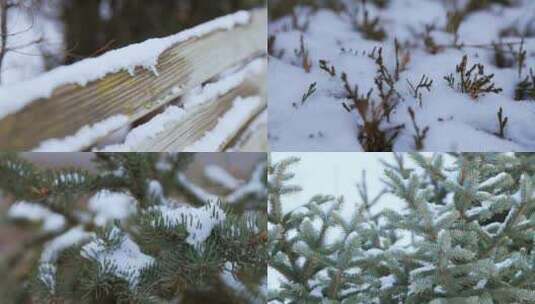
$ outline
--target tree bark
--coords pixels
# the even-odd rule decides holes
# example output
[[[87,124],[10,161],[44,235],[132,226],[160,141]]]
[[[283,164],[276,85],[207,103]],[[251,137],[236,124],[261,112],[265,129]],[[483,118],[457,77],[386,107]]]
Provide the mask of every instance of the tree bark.
[[[7,39],[8,35],[7,30],[7,17],[8,5],[7,0],[0,0],[0,40],[1,38],[0,47],[0,85],[2,82],[2,71],[3,63],[7,49]]]

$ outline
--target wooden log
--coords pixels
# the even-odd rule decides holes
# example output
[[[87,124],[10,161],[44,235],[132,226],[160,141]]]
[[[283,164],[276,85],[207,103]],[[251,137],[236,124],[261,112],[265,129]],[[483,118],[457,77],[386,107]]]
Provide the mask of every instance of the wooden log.
[[[50,98],[34,101],[19,111],[9,115],[0,121],[0,150],[28,150],[36,147],[44,140],[55,138],[63,138],[75,133],[84,126],[94,124],[117,115],[127,115],[129,124],[143,117],[182,94],[234,66],[253,57],[266,53],[267,13],[265,9],[253,11],[250,24],[238,26],[230,30],[219,30],[198,38],[193,38],[172,47],[162,53],[157,63],[158,77],[151,71],[138,67],[133,76],[125,71],[107,75],[103,79],[91,82],[85,86],[73,85],[66,85],[56,88]]]

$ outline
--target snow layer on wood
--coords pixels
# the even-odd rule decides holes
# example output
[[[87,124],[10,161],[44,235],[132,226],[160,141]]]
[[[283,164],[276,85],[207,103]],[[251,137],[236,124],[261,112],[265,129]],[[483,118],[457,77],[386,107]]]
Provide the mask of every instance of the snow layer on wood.
[[[128,152],[133,151],[145,141],[156,138],[170,127],[183,119],[188,114],[188,110],[198,105],[212,101],[228,93],[232,90],[239,86],[246,80],[265,71],[266,67],[266,63],[264,59],[256,59],[241,69],[235,70],[224,75],[220,79],[215,82],[198,87],[182,97],[182,106],[170,106],[162,113],[156,116],[148,122],[130,131],[126,137],[124,143],[106,147],[101,151],[108,152]]]
[[[124,115],[116,115],[118,116],[113,116],[98,123],[88,126],[82,127],[75,135],[69,136],[63,139],[52,139],[44,141],[34,152],[74,152],[82,150],[92,145],[95,141],[128,124],[128,117]]]
[[[145,124],[135,128],[128,133],[123,144],[113,145],[104,148],[101,152],[126,152],[135,151],[135,147],[150,139],[156,138],[160,134],[166,130],[166,126],[182,119],[186,113],[183,109],[177,106],[169,106],[163,113],[159,114]]]
[[[118,192],[112,192],[107,190],[103,190],[95,194],[88,202],[88,209],[95,213],[95,217],[94,220],[95,224],[102,226],[111,221],[116,219],[121,220],[125,219],[136,212],[135,199],[130,195]]]
[[[275,36],[268,78],[270,135],[273,151],[362,151],[362,147],[357,139],[358,127],[363,122],[354,111],[348,113],[341,105],[346,94],[340,79],[341,72],[346,72],[351,85],[359,85],[361,95],[373,88],[377,69],[375,62],[366,55],[376,47],[383,47],[386,66],[393,72],[395,66],[394,39],[416,46],[410,48],[410,60],[406,70],[401,73],[396,88],[404,98],[392,115],[390,126],[401,124],[406,125],[392,147],[397,151],[411,151],[416,149],[413,137],[415,133],[408,111],[409,105],[416,112],[416,121],[421,130],[428,125],[430,129],[424,142],[424,151],[532,151],[535,147],[535,131],[531,126],[535,116],[535,103],[527,101],[514,101],[515,87],[526,76],[528,71],[535,63],[535,37],[526,38],[525,48],[528,53],[522,78],[517,76],[516,65],[509,68],[500,68],[496,66],[492,42],[499,41],[501,30],[517,23],[519,29],[524,29],[534,17],[535,1],[520,1],[521,5],[509,7],[497,6],[468,15],[460,25],[458,42],[470,45],[477,44],[488,44],[488,48],[465,47],[460,49],[448,47],[434,55],[427,53],[421,39],[414,38],[415,33],[423,33],[425,24],[434,25],[436,29],[429,34],[437,44],[452,45],[457,37],[442,30],[446,26],[449,9],[444,1],[401,0],[391,1],[385,9],[377,9],[368,1],[371,17],[378,15],[388,37],[380,42],[366,39],[354,29],[347,12],[336,13],[322,8],[314,13],[309,10],[297,10],[298,24],[310,24],[304,32],[293,28],[291,15],[270,23],[269,34]],[[487,94],[476,100],[449,87],[443,77],[455,72],[455,68],[465,53],[469,59],[469,69],[473,64],[480,63],[484,65],[486,74],[495,74],[493,81],[504,91],[499,94]],[[425,75],[434,81],[430,93],[422,89],[422,104],[411,94],[407,81],[415,84]],[[301,34],[312,65],[310,72],[306,73],[302,66],[302,58],[297,58],[295,50],[300,50]],[[504,139],[494,134],[499,132],[497,113],[500,108],[508,119]],[[319,68],[319,60],[326,60],[335,67],[338,75],[334,78]],[[301,105],[302,96],[313,82],[317,84],[317,91]],[[503,37],[503,41],[519,42],[520,38]],[[372,98],[379,100],[376,87]],[[509,52],[508,46],[504,46],[505,54]],[[513,48],[517,52],[519,45],[515,44]]]
[[[229,138],[229,133],[238,131],[242,127],[244,122],[251,118],[255,111],[263,101],[261,97],[253,97],[243,98],[239,97],[233,101],[232,108],[223,115],[219,120],[215,128],[209,131],[199,140],[184,149],[185,152],[212,152],[220,150],[222,146]]]
[[[219,202],[211,202],[200,208],[191,207],[186,205],[177,207],[173,206],[159,206],[155,208],[160,211],[168,226],[173,227],[180,224],[184,224],[188,232],[188,236],[186,242],[198,249],[202,249],[203,242],[209,237],[214,227],[223,223],[227,217],[222,209]]]
[[[94,240],[83,247],[81,251],[81,255],[86,258],[98,261],[103,266],[107,264],[115,265],[117,268],[115,275],[128,281],[131,287],[133,287],[137,285],[140,273],[143,269],[151,265],[154,261],[153,257],[143,254],[140,250],[139,246],[126,235],[122,235],[120,243],[117,247],[108,248],[103,240],[99,239]],[[116,227],[109,233],[113,234],[117,234],[121,233]]]
[[[41,257],[41,262],[54,262],[58,255],[61,251],[86,240],[93,236],[95,234],[86,232],[82,227],[74,227],[68,231],[49,242],[45,244]]]
[[[50,97],[56,87],[67,84],[77,84],[83,86],[92,81],[100,79],[109,74],[125,70],[133,74],[136,67],[142,67],[151,70],[157,75],[156,66],[160,55],[172,46],[190,39],[200,37],[219,30],[229,30],[237,26],[249,23],[250,19],[250,14],[244,10],[230,15],[218,18],[193,28],[168,37],[152,39],[120,49],[110,51],[99,57],[81,61],[72,65],[61,67],[39,76],[33,80],[0,88],[0,119],[11,113],[18,111],[28,104],[37,99]]]
[[[196,105],[202,104],[206,102],[211,101],[230,92],[233,89],[252,77],[260,74],[264,72],[266,68],[266,63],[265,59],[256,59],[248,64],[242,69],[240,69],[236,72],[230,70],[227,74],[223,74],[220,80],[198,87],[194,89],[183,97],[183,103],[186,109]]]
[[[19,201],[21,202],[17,202],[10,207],[8,212],[8,216],[13,219],[22,219],[32,221],[42,221],[42,229],[45,231],[56,231],[64,227],[65,223],[65,219],[62,215],[55,213],[44,207],[35,203],[28,202],[24,201]]]

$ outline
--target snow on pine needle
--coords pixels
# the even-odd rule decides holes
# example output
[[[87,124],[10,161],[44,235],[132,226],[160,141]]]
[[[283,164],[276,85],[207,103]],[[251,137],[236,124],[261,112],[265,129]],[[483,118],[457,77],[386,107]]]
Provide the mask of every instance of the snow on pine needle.
[[[109,230],[104,238],[97,238],[82,247],[81,252],[81,256],[87,259],[91,259],[97,261],[103,269],[107,265],[113,265],[113,272],[127,280],[130,286],[135,287],[138,282],[140,272],[154,262],[154,258],[144,254],[140,251],[140,247],[118,228],[114,227]],[[109,242],[115,242],[114,246],[109,246]]]
[[[187,242],[198,249],[202,249],[202,245],[204,242],[210,235],[215,226],[223,223],[226,217],[224,211],[221,206],[221,202],[211,202],[200,208],[189,207],[188,205],[174,207],[166,206],[157,206],[154,211],[160,212],[166,225],[171,228],[181,225],[185,226],[188,232]]]
[[[120,298],[132,303],[169,303],[187,294],[194,298],[220,298],[230,303],[265,303],[265,271],[267,260],[265,233],[265,205],[267,192],[264,180],[267,160],[257,159],[250,175],[236,177],[223,166],[207,170],[217,172],[217,181],[236,181],[216,190],[208,180],[192,180],[187,168],[193,160],[193,154],[187,153],[156,154],[150,153],[101,153],[95,155],[95,172],[87,172],[82,169],[55,169],[41,168],[15,154],[0,154],[0,189],[7,199],[13,196],[13,203],[7,211],[9,222],[27,233],[27,238],[0,259],[0,268],[10,275],[17,271],[27,271],[24,276],[9,275],[0,287],[0,294],[9,294],[8,304],[13,296],[29,299],[40,299],[35,303],[74,303],[82,300],[87,303],[116,303]],[[230,204],[223,199],[232,195],[238,198]],[[199,173],[204,172],[202,161]],[[162,290],[153,286],[166,286]]]
[[[298,190],[292,181],[293,173],[290,167],[297,159],[283,159],[270,165],[269,240],[271,246],[269,270],[269,304],[334,302],[343,304],[366,303],[390,304],[399,303],[533,303],[535,293],[534,268],[535,250],[533,236],[535,229],[534,213],[535,205],[533,183],[535,179],[534,155],[527,153],[496,154],[492,153],[463,153],[447,156],[453,158],[447,161],[444,154],[414,154],[398,155],[391,161],[383,161],[384,177],[375,179],[374,183],[386,185],[386,197],[379,196],[378,200],[370,200],[366,191],[356,189],[360,196],[356,201],[336,202],[332,196],[316,195],[300,208],[282,212],[282,202],[288,204],[295,200],[290,194]],[[353,212],[345,211],[337,205],[349,205]],[[318,165],[309,161],[308,166],[314,168]],[[336,234],[328,233],[336,227]],[[381,208],[373,208],[375,203]]]

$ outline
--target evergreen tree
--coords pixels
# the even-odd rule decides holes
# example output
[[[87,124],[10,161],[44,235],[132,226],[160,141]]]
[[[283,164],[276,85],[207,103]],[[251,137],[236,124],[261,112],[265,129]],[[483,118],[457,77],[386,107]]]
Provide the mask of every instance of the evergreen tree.
[[[285,214],[281,210],[281,196],[299,188],[287,185],[292,176],[288,171],[289,165],[297,161],[292,159],[271,165],[269,175],[270,187],[269,208],[269,240],[270,266],[283,275],[284,280],[279,288],[270,290],[269,297],[271,303],[490,303],[535,303],[535,199],[533,195],[535,178],[535,154],[478,154],[464,153],[450,155],[454,162],[446,161],[444,154],[436,154],[431,157],[420,154],[411,154],[412,165],[407,164],[403,155],[396,154],[394,163],[384,163],[386,191],[399,197],[404,204],[403,212],[387,209],[372,215],[369,208],[381,200],[381,196],[371,199],[367,193],[365,183],[359,186],[361,202],[355,206],[355,213],[349,222],[342,219],[339,210],[341,202],[331,197],[316,197],[302,207]],[[328,237],[328,230],[339,226],[338,232]]]
[[[267,259],[266,244],[266,162],[259,162],[249,180],[238,180],[221,168],[213,167],[206,171],[206,178],[213,184],[219,185],[218,195],[209,191],[212,187],[193,183],[184,172],[193,159],[192,153],[159,154],[145,153],[96,154],[97,174],[80,169],[43,169],[14,154],[0,154],[0,188],[4,196],[15,202],[9,209],[9,219],[39,220],[40,224],[26,226],[31,236],[7,256],[0,256],[0,266],[3,277],[0,289],[3,303],[261,303],[265,301],[265,285]]]

